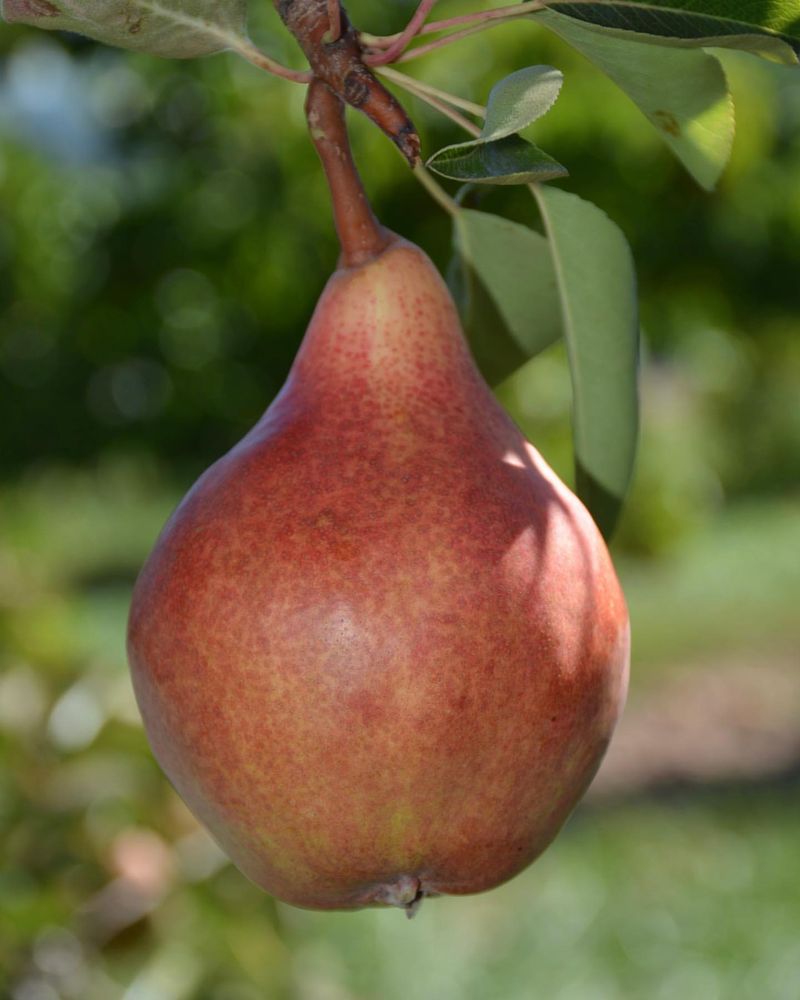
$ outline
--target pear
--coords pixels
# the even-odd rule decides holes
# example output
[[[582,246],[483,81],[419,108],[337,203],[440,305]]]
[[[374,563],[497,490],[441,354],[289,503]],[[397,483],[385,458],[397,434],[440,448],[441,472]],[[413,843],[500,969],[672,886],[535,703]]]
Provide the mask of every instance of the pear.
[[[626,698],[630,632],[625,602],[604,542],[588,513],[501,409],[473,363],[449,291],[425,253],[377,224],[351,157],[341,97],[317,79],[309,87],[306,111],[330,189],[343,258],[322,294],[286,384],[254,429],[201,477],[169,520],[136,584],[129,622],[129,656],[136,695],[154,752],[181,796],[245,874],[275,896],[299,906],[324,909],[395,905],[412,915],[426,896],[479,892],[517,874],[546,848],[590,783]]]
[[[629,653],[629,616],[608,552],[591,517],[499,406],[472,361],[451,295],[422,250],[384,231],[383,248],[359,263],[340,267],[323,292],[285,387],[250,433],[201,477],[170,519],[137,582],[130,619],[129,648],[135,691],[155,754],[177,790],[245,874],[276,897],[303,907],[327,909],[393,904],[412,912],[426,895],[475,893],[503,883],[533,861],[552,840],[595,774],[625,699]]]

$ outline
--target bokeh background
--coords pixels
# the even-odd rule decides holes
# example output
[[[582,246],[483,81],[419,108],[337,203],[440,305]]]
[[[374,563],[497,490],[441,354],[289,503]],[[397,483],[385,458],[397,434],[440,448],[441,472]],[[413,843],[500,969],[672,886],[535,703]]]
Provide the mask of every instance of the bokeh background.
[[[149,753],[129,684],[123,647],[131,583],[164,520],[196,475],[247,431],[278,390],[336,254],[325,188],[305,134],[301,90],[224,55],[189,64],[158,61],[28,29],[0,28],[0,996],[16,1000],[408,1000],[673,998],[795,1000],[800,994],[800,105],[799,73],[732,52],[724,57],[739,112],[735,154],[716,194],[694,187],[635,108],[580,57],[533,25],[502,27],[413,65],[425,80],[481,102],[498,76],[532,63],[552,63],[567,74],[563,97],[538,128],[537,140],[572,171],[567,187],[598,203],[621,225],[632,244],[640,276],[644,333],[642,446],[635,487],[613,549],[633,613],[634,647],[631,699],[619,736],[592,791],[547,855],[518,879],[485,896],[431,901],[411,923],[396,911],[322,915],[278,905],[233,869],[177,799]],[[354,118],[354,142],[382,220],[425,247],[444,271],[450,254],[448,220],[415,183],[384,138]],[[569,377],[558,347],[532,362],[497,391],[561,475],[570,480]],[[411,5],[361,2],[350,5],[357,24],[383,34],[403,24]],[[298,58],[265,3],[253,29],[265,48],[284,61]],[[410,99],[428,151],[458,138],[452,126]],[[535,223],[530,198],[505,191],[478,203]]]

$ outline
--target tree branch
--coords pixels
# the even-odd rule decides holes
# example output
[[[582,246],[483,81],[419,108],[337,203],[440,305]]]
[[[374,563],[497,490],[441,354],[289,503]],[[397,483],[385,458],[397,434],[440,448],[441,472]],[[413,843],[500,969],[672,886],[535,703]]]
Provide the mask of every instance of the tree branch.
[[[419,160],[420,143],[416,130],[401,105],[374,75],[364,63],[361,43],[344,10],[339,5],[338,38],[331,40],[332,32],[332,0],[274,0],[278,13],[305,53],[315,77],[322,81],[342,100],[361,111],[388,135],[413,167]]]

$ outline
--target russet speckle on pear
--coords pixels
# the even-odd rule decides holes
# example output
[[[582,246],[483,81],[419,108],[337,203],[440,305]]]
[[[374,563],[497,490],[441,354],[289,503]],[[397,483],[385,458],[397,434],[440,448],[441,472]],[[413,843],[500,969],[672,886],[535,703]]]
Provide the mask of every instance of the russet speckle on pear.
[[[154,753],[178,791],[245,874],[275,896],[300,906],[326,909],[395,904],[412,911],[424,896],[485,891],[518,873],[547,847],[594,776],[625,699],[629,650],[628,612],[605,545],[591,518],[498,405],[471,360],[449,292],[426,255],[412,245],[395,238],[375,260],[339,271],[328,281],[285,387],[250,433],[201,477],[169,520],[137,583],[130,617],[129,650],[135,690]]]

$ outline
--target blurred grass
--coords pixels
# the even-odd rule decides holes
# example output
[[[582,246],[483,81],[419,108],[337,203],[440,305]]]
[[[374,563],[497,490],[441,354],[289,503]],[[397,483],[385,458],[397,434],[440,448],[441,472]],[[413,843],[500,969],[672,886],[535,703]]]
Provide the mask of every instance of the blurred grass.
[[[800,649],[800,616],[797,609],[800,592],[800,510],[796,501],[746,504],[720,514],[708,529],[685,543],[657,566],[624,561],[620,569],[636,631],[634,655],[636,663],[646,666],[667,663],[713,653],[723,657],[727,650],[749,650],[767,655],[772,648]]]
[[[343,983],[345,996],[399,998],[409,996],[486,1000],[500,996],[514,1000],[537,996],[582,1000],[628,998],[790,998],[800,989],[800,947],[795,930],[800,919],[799,862],[795,847],[800,829],[800,808],[786,809],[782,801],[733,795],[708,802],[630,805],[605,813],[577,815],[556,846],[525,875],[490,895],[468,900],[438,900],[410,926],[398,926],[391,913],[356,915],[351,926],[314,915],[292,914],[292,925],[312,939],[306,964],[321,981]]]

